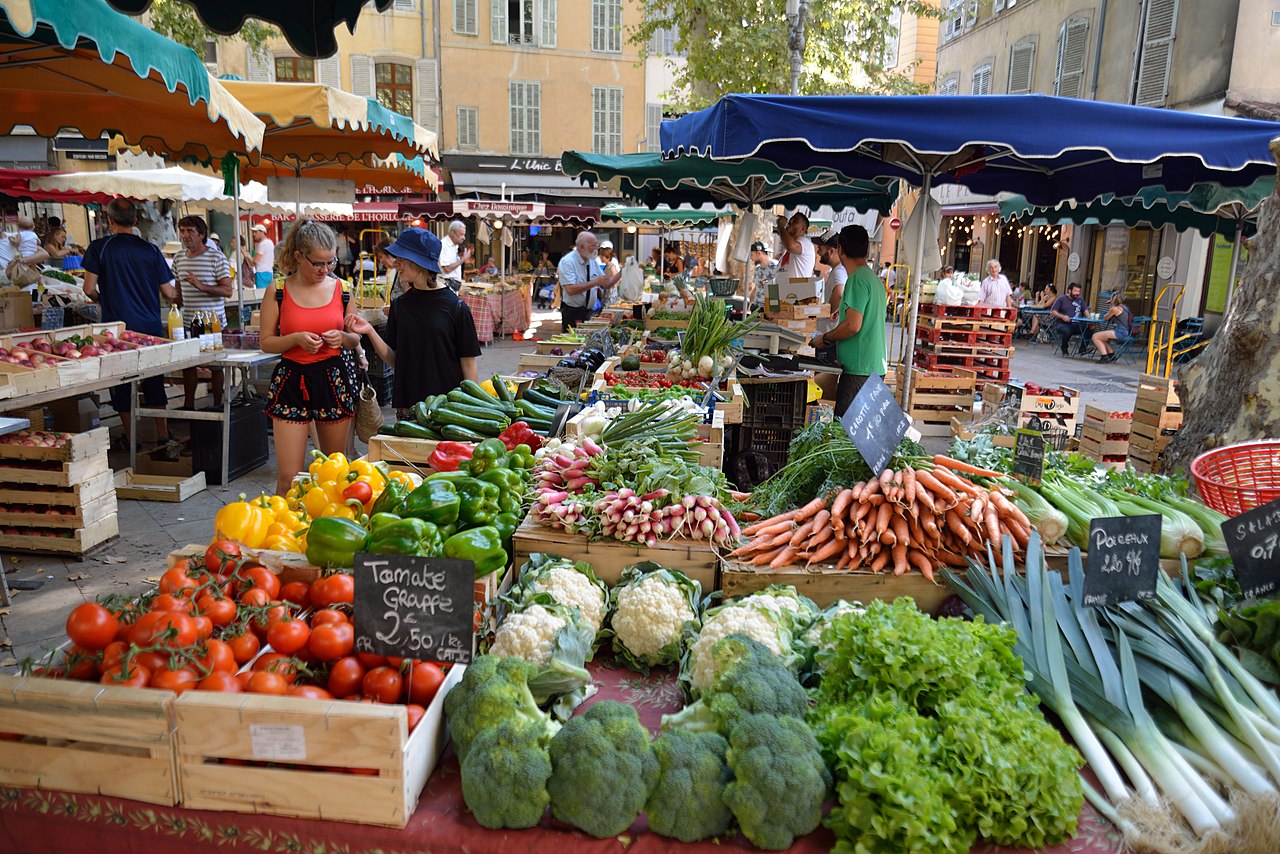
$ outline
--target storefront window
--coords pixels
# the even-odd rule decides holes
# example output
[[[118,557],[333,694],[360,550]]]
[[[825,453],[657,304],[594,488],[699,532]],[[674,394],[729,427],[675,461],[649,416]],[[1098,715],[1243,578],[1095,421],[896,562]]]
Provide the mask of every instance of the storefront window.
[[[1094,285],[1089,295],[1094,303],[1099,304],[1113,292],[1123,292],[1125,303],[1135,315],[1150,315],[1156,295],[1156,263],[1160,253],[1161,235],[1152,229],[1145,227],[1129,228],[1122,225],[1111,225],[1095,234],[1091,281]]]

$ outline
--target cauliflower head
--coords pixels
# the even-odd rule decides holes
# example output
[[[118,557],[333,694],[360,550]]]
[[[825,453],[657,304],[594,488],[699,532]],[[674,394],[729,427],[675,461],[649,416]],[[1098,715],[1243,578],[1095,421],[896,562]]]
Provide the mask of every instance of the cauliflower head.
[[[680,645],[686,625],[697,621],[697,615],[690,603],[687,593],[679,586],[654,573],[645,577],[636,584],[619,589],[611,624],[615,637],[615,647],[622,646],[636,664],[646,667],[675,663],[680,658]]]
[[[539,667],[544,667],[550,663],[554,649],[557,633],[569,623],[566,619],[553,613],[541,605],[531,605],[523,611],[509,615],[497,630],[490,654],[497,657],[512,657],[521,659]]]
[[[790,637],[785,628],[771,618],[766,610],[737,604],[721,608],[705,621],[697,638],[690,648],[687,663],[687,676],[692,693],[697,696],[711,688],[719,674],[712,650],[717,642],[728,635],[738,633],[758,642],[775,655],[786,658],[790,656]]]
[[[607,608],[606,592],[585,575],[570,566],[556,564],[545,571],[530,585],[533,591],[550,595],[556,602],[567,607],[577,607],[583,620],[594,632],[598,633],[604,621]]]
[[[858,603],[851,603],[842,599],[823,611],[806,632],[802,636],[803,644],[812,650],[830,650],[834,648],[834,641],[823,642],[822,636],[825,630],[838,618],[847,614],[865,614],[865,607]]]

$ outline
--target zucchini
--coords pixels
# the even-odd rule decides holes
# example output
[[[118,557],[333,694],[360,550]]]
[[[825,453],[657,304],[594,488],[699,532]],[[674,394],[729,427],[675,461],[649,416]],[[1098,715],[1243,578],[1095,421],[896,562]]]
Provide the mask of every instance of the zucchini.
[[[488,396],[483,400],[478,399],[458,389],[454,389],[447,394],[446,399],[449,404],[463,404],[468,406],[490,410],[496,415],[502,413],[501,403],[496,399]]]
[[[454,412],[485,420],[499,421],[506,417],[510,421],[510,417],[506,412],[492,408],[474,405],[470,403],[449,401],[443,407]],[[516,409],[512,406],[512,415],[516,414]]]
[[[435,420],[443,425],[449,425],[458,426],[486,436],[497,436],[511,424],[507,419],[497,420],[483,419],[455,412],[447,406],[443,406],[435,412]]]
[[[534,389],[530,388],[525,393],[521,400],[530,402],[534,404],[555,409],[565,401]]]
[[[427,427],[431,426],[432,420],[430,406],[428,401],[420,401],[411,408],[412,417],[415,422],[422,426]]]
[[[493,375],[491,379],[499,400],[506,403],[515,403],[514,398],[505,383],[499,375]]]
[[[540,406],[525,399],[521,399],[515,404],[520,413],[523,418],[535,418],[541,420],[549,420],[554,417],[555,410],[548,407]]]
[[[438,439],[441,437],[434,431],[413,421],[399,421],[394,426],[394,432],[396,436],[411,438],[426,439]]]
[[[454,441],[479,442],[484,440],[489,437],[455,425],[445,425],[442,429],[442,434],[445,439]]]
[[[498,399],[484,390],[479,384],[472,380],[467,379],[462,381],[458,388],[465,393],[483,402],[497,402]]]

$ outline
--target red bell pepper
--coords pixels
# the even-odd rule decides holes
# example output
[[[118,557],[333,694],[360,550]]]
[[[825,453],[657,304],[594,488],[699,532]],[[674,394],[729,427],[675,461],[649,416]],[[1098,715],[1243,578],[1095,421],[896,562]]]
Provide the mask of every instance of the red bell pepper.
[[[526,421],[515,421],[498,437],[509,451],[514,450],[518,445],[525,444],[529,446],[531,450],[536,451],[542,447],[543,441],[541,436],[534,432]]]
[[[440,441],[428,458],[428,466],[436,472],[448,472],[457,471],[461,463],[471,458],[475,447],[469,443],[453,441]]]

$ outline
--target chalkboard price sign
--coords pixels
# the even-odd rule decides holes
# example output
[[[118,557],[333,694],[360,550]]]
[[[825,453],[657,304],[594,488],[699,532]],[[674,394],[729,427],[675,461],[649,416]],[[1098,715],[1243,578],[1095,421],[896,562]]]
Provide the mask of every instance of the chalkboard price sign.
[[[1012,461],[1013,474],[1021,480],[1032,485],[1039,485],[1043,477],[1046,443],[1042,433],[1027,429],[1018,429],[1015,435],[1015,446]]]
[[[1275,593],[1280,586],[1280,499],[1253,509],[1224,521],[1221,527],[1243,595],[1248,598],[1255,598]]]
[[[890,390],[879,376],[872,375],[868,377],[841,420],[841,425],[871,470],[877,474],[884,470],[909,427],[909,421]]]
[[[449,663],[469,663],[473,654],[474,632],[474,564],[467,560],[359,553],[355,557],[354,573],[355,581],[354,608],[355,650],[359,652]]]
[[[1101,606],[1126,601],[1149,599],[1155,597],[1157,574],[1160,570],[1159,555],[1162,516],[1157,514],[1096,518],[1091,521],[1084,587],[1084,605]]]

